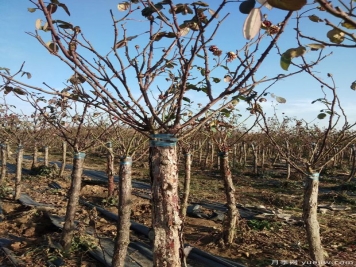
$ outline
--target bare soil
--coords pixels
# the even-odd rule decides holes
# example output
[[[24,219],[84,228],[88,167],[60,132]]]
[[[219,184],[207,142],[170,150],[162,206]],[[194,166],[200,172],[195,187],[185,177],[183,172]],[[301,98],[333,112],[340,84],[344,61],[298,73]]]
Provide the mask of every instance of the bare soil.
[[[115,224],[99,215],[93,225],[92,210],[81,205],[76,215],[79,225],[72,247],[72,252],[64,256],[59,245],[60,230],[53,226],[47,215],[47,211],[23,206],[12,199],[12,190],[14,186],[13,174],[9,174],[7,180],[0,189],[2,215],[0,225],[0,238],[18,238],[9,247],[25,266],[49,266],[49,262],[63,261],[61,266],[103,266],[87,254],[88,250],[98,245],[95,235],[89,236],[85,230],[94,227],[96,234],[114,239],[116,232]],[[302,266],[303,262],[310,261],[305,231],[302,223],[291,223],[277,216],[271,216],[263,218],[239,219],[236,241],[232,246],[224,246],[221,238],[222,222],[205,219],[188,217],[184,226],[185,240],[190,245],[251,267],[284,266]],[[321,178],[319,202],[326,205],[336,205],[348,209],[334,211],[327,209],[319,213],[320,229],[324,248],[327,253],[327,260],[333,262],[333,266],[356,266],[356,182],[346,183],[342,180],[344,176],[339,174],[334,176],[329,175]],[[252,207],[262,207],[280,214],[287,214],[297,222],[302,218],[303,180],[296,175],[288,181],[284,179],[284,169],[270,169],[259,175],[252,175],[247,168],[234,172],[234,180],[236,187],[236,195],[239,204]],[[66,197],[70,179],[61,179],[49,176],[38,176],[24,175],[24,183],[23,192],[28,194],[34,201],[50,204],[53,208],[50,212],[65,216]],[[205,201],[225,203],[223,183],[217,171],[205,170],[193,168],[190,203]],[[101,206],[112,212],[117,212],[115,199],[106,199],[107,191],[105,187],[94,185],[85,185],[82,189],[81,196],[88,201]],[[150,227],[151,217],[150,201],[133,195],[132,208],[132,220]],[[134,168],[133,179],[149,183],[148,171]],[[0,266],[14,266],[8,257],[0,254]],[[85,167],[102,171],[104,165],[87,161]],[[48,184],[54,181],[61,185],[61,189],[49,188]],[[206,214],[211,215],[213,210],[203,209]],[[31,163],[26,161],[27,168]],[[65,175],[70,176],[69,172]]]

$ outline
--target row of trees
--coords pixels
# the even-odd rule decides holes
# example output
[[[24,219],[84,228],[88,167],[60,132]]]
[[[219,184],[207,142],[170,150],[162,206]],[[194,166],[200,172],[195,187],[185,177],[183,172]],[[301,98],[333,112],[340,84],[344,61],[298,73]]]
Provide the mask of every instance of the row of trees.
[[[255,1],[248,1],[252,8],[240,7],[240,12],[248,15],[244,18],[243,35],[248,41],[233,51],[223,51],[215,38],[224,28],[224,23],[231,14],[226,12],[236,1],[221,0],[213,11],[206,2],[198,1],[186,4],[169,1],[153,2],[149,0],[121,2],[117,8],[126,14],[117,19],[114,12],[110,11],[113,27],[112,47],[105,51],[98,51],[86,37],[83,25],[77,25],[55,18],[59,9],[70,15],[70,8],[64,3],[54,0],[47,4],[43,0],[33,1],[29,12],[40,11],[41,17],[36,22],[36,30],[30,34],[49,52],[73,70],[73,74],[68,80],[68,86],[61,90],[54,89],[49,85],[42,87],[31,86],[16,77],[21,75],[32,76],[23,66],[13,75],[4,67],[1,73],[4,83],[2,88],[6,94],[13,93],[33,106],[45,121],[53,126],[74,152],[72,182],[63,235],[64,248],[68,248],[74,227],[73,218],[78,201],[84,152],[105,136],[118,122],[123,123],[150,139],[149,146],[149,164],[152,183],[153,203],[152,224],[155,232],[154,247],[154,266],[181,266],[184,256],[183,249],[182,218],[179,207],[176,142],[179,140],[186,144],[184,148],[189,152],[188,138],[204,127],[213,132],[219,132],[220,136],[213,136],[221,157],[221,165],[229,207],[228,215],[230,223],[225,236],[225,242],[232,243],[237,217],[237,213],[228,155],[229,148],[239,141],[250,129],[241,129],[235,141],[229,139],[230,128],[226,118],[233,118],[235,106],[241,101],[247,102],[250,111],[269,139],[291,166],[309,177],[305,192],[304,215],[312,259],[321,265],[324,259],[316,216],[316,208],[318,181],[317,177],[321,168],[344,150],[355,139],[350,130],[353,126],[346,118],[341,131],[335,131],[339,119],[337,107],[339,103],[333,81],[328,85],[312,71],[326,56],[322,50],[327,46],[355,47],[355,41],[352,31],[356,25],[353,19],[354,1],[342,2],[342,8],[334,7],[331,2],[319,0],[308,4],[305,0],[291,1],[258,0],[260,6],[255,8]],[[301,167],[299,154],[291,154],[294,139],[279,145],[278,135],[272,132],[261,106],[272,85],[299,73],[309,74],[331,92],[331,102],[325,102],[327,107],[320,117],[329,117],[328,127],[315,137],[311,158],[302,158],[306,167]],[[287,70],[293,65],[293,70],[282,76],[260,78],[260,69],[275,47],[283,69]],[[305,23],[312,23],[326,21],[326,39],[321,40],[301,34]],[[297,29],[296,47],[281,52],[278,40],[293,27]],[[266,6],[286,10],[286,15],[280,21],[273,23],[261,15]],[[116,120],[106,124],[94,117],[93,108]],[[132,146],[128,145],[128,150],[120,152],[123,159],[131,157]],[[331,14],[325,19],[312,13],[316,11]],[[312,60],[306,59],[307,47],[315,54]],[[98,132],[87,131],[89,122],[95,125]],[[123,266],[122,258],[118,257],[113,266]],[[296,25],[289,26],[290,20],[296,13]],[[332,18],[341,19],[340,26],[331,22]],[[283,104],[286,99],[269,94]],[[307,39],[315,41],[307,46],[301,44]],[[191,97],[199,97],[200,103],[193,102]],[[133,29],[146,27],[141,33]],[[329,138],[336,138],[335,142],[329,144]],[[120,205],[128,205],[124,199]],[[297,64],[296,57],[301,59]]]

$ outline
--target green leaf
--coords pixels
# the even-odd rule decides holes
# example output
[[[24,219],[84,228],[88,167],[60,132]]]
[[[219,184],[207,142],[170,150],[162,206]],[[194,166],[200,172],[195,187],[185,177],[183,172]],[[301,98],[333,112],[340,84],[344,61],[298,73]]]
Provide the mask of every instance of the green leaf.
[[[10,69],[8,68],[0,67],[0,70],[4,70],[9,76],[10,74]]]
[[[128,2],[122,2],[124,3],[119,3],[117,6],[118,10],[121,11],[125,11],[130,8],[130,3]]]
[[[201,1],[196,1],[198,2],[193,2],[192,5],[198,5],[202,6],[207,7],[210,5],[206,3]]]
[[[61,3],[57,0],[51,0],[51,3],[59,5],[57,4],[59,4]]]
[[[60,3],[57,5],[64,9],[64,10],[70,17],[70,13],[69,10],[65,4],[61,3]]]
[[[304,55],[306,51],[306,48],[303,46],[301,46],[297,48],[291,48],[284,52],[283,55],[286,58],[290,58],[290,59]]]
[[[353,24],[346,22],[341,23],[342,26],[348,29],[356,29],[356,28]]]
[[[37,19],[35,23],[35,26],[37,30],[40,30],[41,28],[42,20],[41,19]]]
[[[319,119],[323,119],[328,115],[325,113],[321,113],[316,117]]]
[[[25,91],[18,87],[17,87],[13,89],[13,92],[19,95],[26,95],[27,93]]]
[[[51,4],[48,4],[46,8],[49,13],[52,14],[56,12],[58,5],[53,3],[49,3]]]
[[[224,78],[224,82],[230,82],[232,79],[233,78],[229,75],[225,75]]]
[[[345,33],[341,31],[338,29],[335,28],[329,31],[328,30],[327,37],[329,38],[330,42],[334,43],[339,44],[343,42],[345,37]]]
[[[190,103],[191,103],[191,100],[189,98],[185,97],[181,98],[183,99],[183,101]]]
[[[325,45],[317,43],[313,43],[306,45],[311,48],[312,51],[315,51],[320,49],[324,49],[325,47]]]
[[[313,15],[308,16],[309,19],[314,22],[320,22],[324,21],[317,16],[313,14]]]
[[[280,61],[280,65],[282,69],[288,71],[288,69],[291,63],[291,58],[286,58],[286,57],[282,55]]]
[[[51,41],[50,41],[46,43],[46,45],[52,53],[54,53],[58,52],[59,48],[57,44],[56,44]]]
[[[245,20],[243,27],[243,35],[245,39],[250,40],[254,38],[259,32],[261,28],[262,20],[262,14],[259,8],[253,8]]]
[[[282,97],[277,96],[276,98],[275,98],[278,103],[286,103],[286,99]]]
[[[352,90],[356,90],[356,81],[354,81],[351,85],[350,87]]]
[[[31,77],[32,77],[30,73],[28,72],[22,72],[21,77],[24,75],[26,75],[29,80]]]
[[[6,86],[4,87],[5,91],[4,89],[4,94],[6,95],[12,91],[13,91],[13,87],[9,86]]]
[[[222,80],[219,78],[217,78],[213,77],[212,80],[213,78],[213,82],[218,83]]]
[[[215,18],[219,18],[219,16],[217,13],[216,15],[216,11],[211,9],[208,9],[208,12],[211,13],[209,14]]]
[[[73,27],[74,28],[72,24],[67,22],[60,22],[62,23],[57,26],[64,29],[72,29],[73,31]]]
[[[32,13],[33,13],[38,9],[36,8],[28,8],[28,11]]]

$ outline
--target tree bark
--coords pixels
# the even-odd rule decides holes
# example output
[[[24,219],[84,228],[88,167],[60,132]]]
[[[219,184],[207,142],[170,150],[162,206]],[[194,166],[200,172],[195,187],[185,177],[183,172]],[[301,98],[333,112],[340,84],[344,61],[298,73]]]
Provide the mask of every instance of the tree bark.
[[[185,221],[186,213],[188,205],[188,202],[190,190],[191,170],[191,154],[187,152],[187,153],[184,154],[185,158],[185,170],[184,185],[184,189],[181,204],[180,216],[181,216],[183,222]]]
[[[229,165],[229,160],[227,152],[220,152],[221,162],[221,174],[224,181],[224,185],[227,202],[228,211],[227,214],[227,218],[224,224],[224,228],[223,232],[224,240],[225,244],[232,244],[235,238],[236,234],[236,227],[239,214],[237,207],[236,208],[235,188],[233,184],[231,172]]]
[[[14,199],[17,200],[20,198],[21,194],[22,182],[21,183],[22,173],[23,154],[23,149],[22,145],[19,145],[18,147],[16,163],[16,168],[15,187],[15,192]]]
[[[67,144],[64,140],[62,143],[62,163],[59,175],[59,177],[64,177],[64,174],[66,166],[67,146]]]
[[[131,193],[132,189],[131,178],[131,173],[132,161],[131,157],[120,158],[120,166],[119,175],[120,179],[119,186],[119,199],[118,208],[119,214],[117,225],[117,234],[116,236],[114,253],[112,263],[112,267],[125,267],[125,260],[127,252],[127,248],[130,242],[130,226],[131,204]]]
[[[150,147],[150,161],[153,203],[152,206],[152,224],[154,232],[153,265],[156,267],[181,267],[183,256],[183,250],[182,221],[180,217],[179,210],[178,177],[177,168],[176,139],[170,134],[157,134],[151,136]]]
[[[115,186],[114,181],[114,155],[111,141],[106,144],[107,152],[107,166],[106,171],[108,178],[108,197],[113,197],[114,195]]]
[[[319,181],[319,173],[310,173],[309,177],[306,179],[304,193],[303,216],[304,221],[307,234],[307,238],[309,246],[309,254],[313,261],[320,263],[316,266],[323,266],[324,258],[324,254],[323,249],[321,245],[320,231],[319,224],[317,218],[318,189]]]
[[[38,149],[37,142],[35,141],[33,149],[33,159],[31,168],[33,169],[33,168],[37,167],[38,159]]]
[[[83,170],[83,166],[85,155],[85,153],[80,153],[75,153],[73,160],[73,166],[71,178],[71,186],[69,192],[69,197],[66,210],[65,221],[62,233],[62,239],[61,241],[65,251],[69,251],[71,244],[72,238],[74,233],[73,232],[75,228],[75,222],[74,224],[76,208],[78,204],[81,187],[82,176]]]
[[[290,154],[291,156],[290,146],[288,140],[286,142],[286,151],[287,149],[286,157],[287,155],[286,164],[286,170],[287,168],[286,179],[288,180],[290,179],[291,171],[291,166],[289,162]]]
[[[253,156],[253,170],[254,174],[258,174],[258,154],[257,149],[253,143],[251,143],[251,145]]]
[[[352,145],[351,150],[351,157],[352,165],[349,176],[348,177],[347,182],[350,182],[355,175],[356,173],[356,149],[355,145]]]
[[[48,167],[49,165],[49,148],[48,146],[44,146],[44,166]]]
[[[1,144],[1,172],[0,181],[2,182],[6,178],[7,170],[7,145],[5,144]]]

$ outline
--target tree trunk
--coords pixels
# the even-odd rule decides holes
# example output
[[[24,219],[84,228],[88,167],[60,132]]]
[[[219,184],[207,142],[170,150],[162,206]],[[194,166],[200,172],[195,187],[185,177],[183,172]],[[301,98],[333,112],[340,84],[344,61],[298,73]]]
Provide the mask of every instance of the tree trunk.
[[[229,160],[227,152],[220,152],[221,162],[221,174],[224,181],[225,195],[226,193],[228,211],[227,213],[227,217],[224,224],[224,240],[225,244],[232,244],[236,235],[236,227],[239,214],[237,207],[236,208],[235,188],[233,184],[231,172],[229,165]]]
[[[73,160],[73,166],[71,178],[71,187],[70,187],[66,212],[65,221],[62,233],[62,244],[65,251],[69,251],[71,244],[72,238],[74,233],[73,232],[75,228],[75,224],[74,222],[75,218],[75,214],[78,203],[81,187],[81,183],[83,170],[83,166],[85,155],[85,153],[75,153]]]
[[[131,190],[132,192],[131,173],[132,161],[131,157],[120,158],[120,166],[119,175],[120,179],[119,186],[119,198],[118,209],[119,213],[117,225],[117,234],[116,236],[114,253],[112,263],[112,267],[125,267],[125,260],[127,252],[127,248],[130,242],[130,226],[131,204]]]
[[[210,154],[211,152],[210,158],[211,156],[210,168],[213,168],[214,166],[214,142],[213,144],[212,142],[210,146],[211,148]]]
[[[35,142],[33,149],[33,159],[31,169],[35,168],[36,166],[37,168],[38,158],[38,149],[37,142]]]
[[[232,165],[232,169],[235,170],[237,161],[237,147],[236,143],[233,147],[233,154]]]
[[[44,166],[48,167],[49,165],[49,148],[48,146],[44,146]]]
[[[184,185],[183,198],[182,196],[180,215],[184,223],[185,220],[188,204],[189,194],[190,190],[191,170],[191,155],[190,153],[186,153],[184,154],[185,158],[185,170]]]
[[[198,160],[199,164],[200,166],[202,162],[202,153],[203,155],[202,150],[203,152],[202,145],[202,141],[199,141],[198,144],[198,148],[199,152],[198,153],[199,157],[198,155],[199,161]]]
[[[114,181],[114,155],[111,141],[106,144],[107,150],[107,166],[106,171],[108,178],[108,197],[113,197],[114,195],[115,186]]]
[[[313,173],[306,179],[304,193],[303,218],[305,225],[309,247],[309,253],[312,260],[321,263],[316,266],[323,266],[322,262],[324,262],[324,254],[323,249],[321,245],[320,231],[319,224],[317,218],[317,209],[318,195],[319,173]]]
[[[258,174],[258,153],[256,148],[254,144],[252,142],[251,145],[253,156],[253,172],[254,174]]]
[[[291,156],[290,146],[288,140],[286,142],[286,151],[287,149],[286,156],[287,156],[286,163],[286,167],[287,171],[286,175],[286,179],[289,180],[291,173],[291,166],[289,162],[290,154]]]
[[[352,145],[351,150],[351,155],[352,165],[350,173],[348,177],[347,182],[350,182],[355,175],[356,173],[356,149],[355,145]]]
[[[18,147],[16,163],[16,168],[15,187],[15,194],[14,199],[17,200],[20,198],[21,194],[22,182],[21,184],[22,172],[23,154],[23,149],[22,145],[19,145]]]
[[[1,144],[1,173],[0,180],[1,182],[4,181],[5,178],[7,173],[7,145],[5,144]]]
[[[152,209],[152,224],[154,232],[153,266],[158,267],[181,267],[183,255],[183,250],[182,221],[179,215],[178,175],[177,170],[176,138],[170,134],[157,134],[151,136],[150,147],[150,161],[152,188],[152,196],[153,200]]]
[[[67,144],[64,140],[62,143],[62,162],[61,169],[59,175],[59,176],[63,178],[64,176],[64,171],[65,173],[66,164]]]

